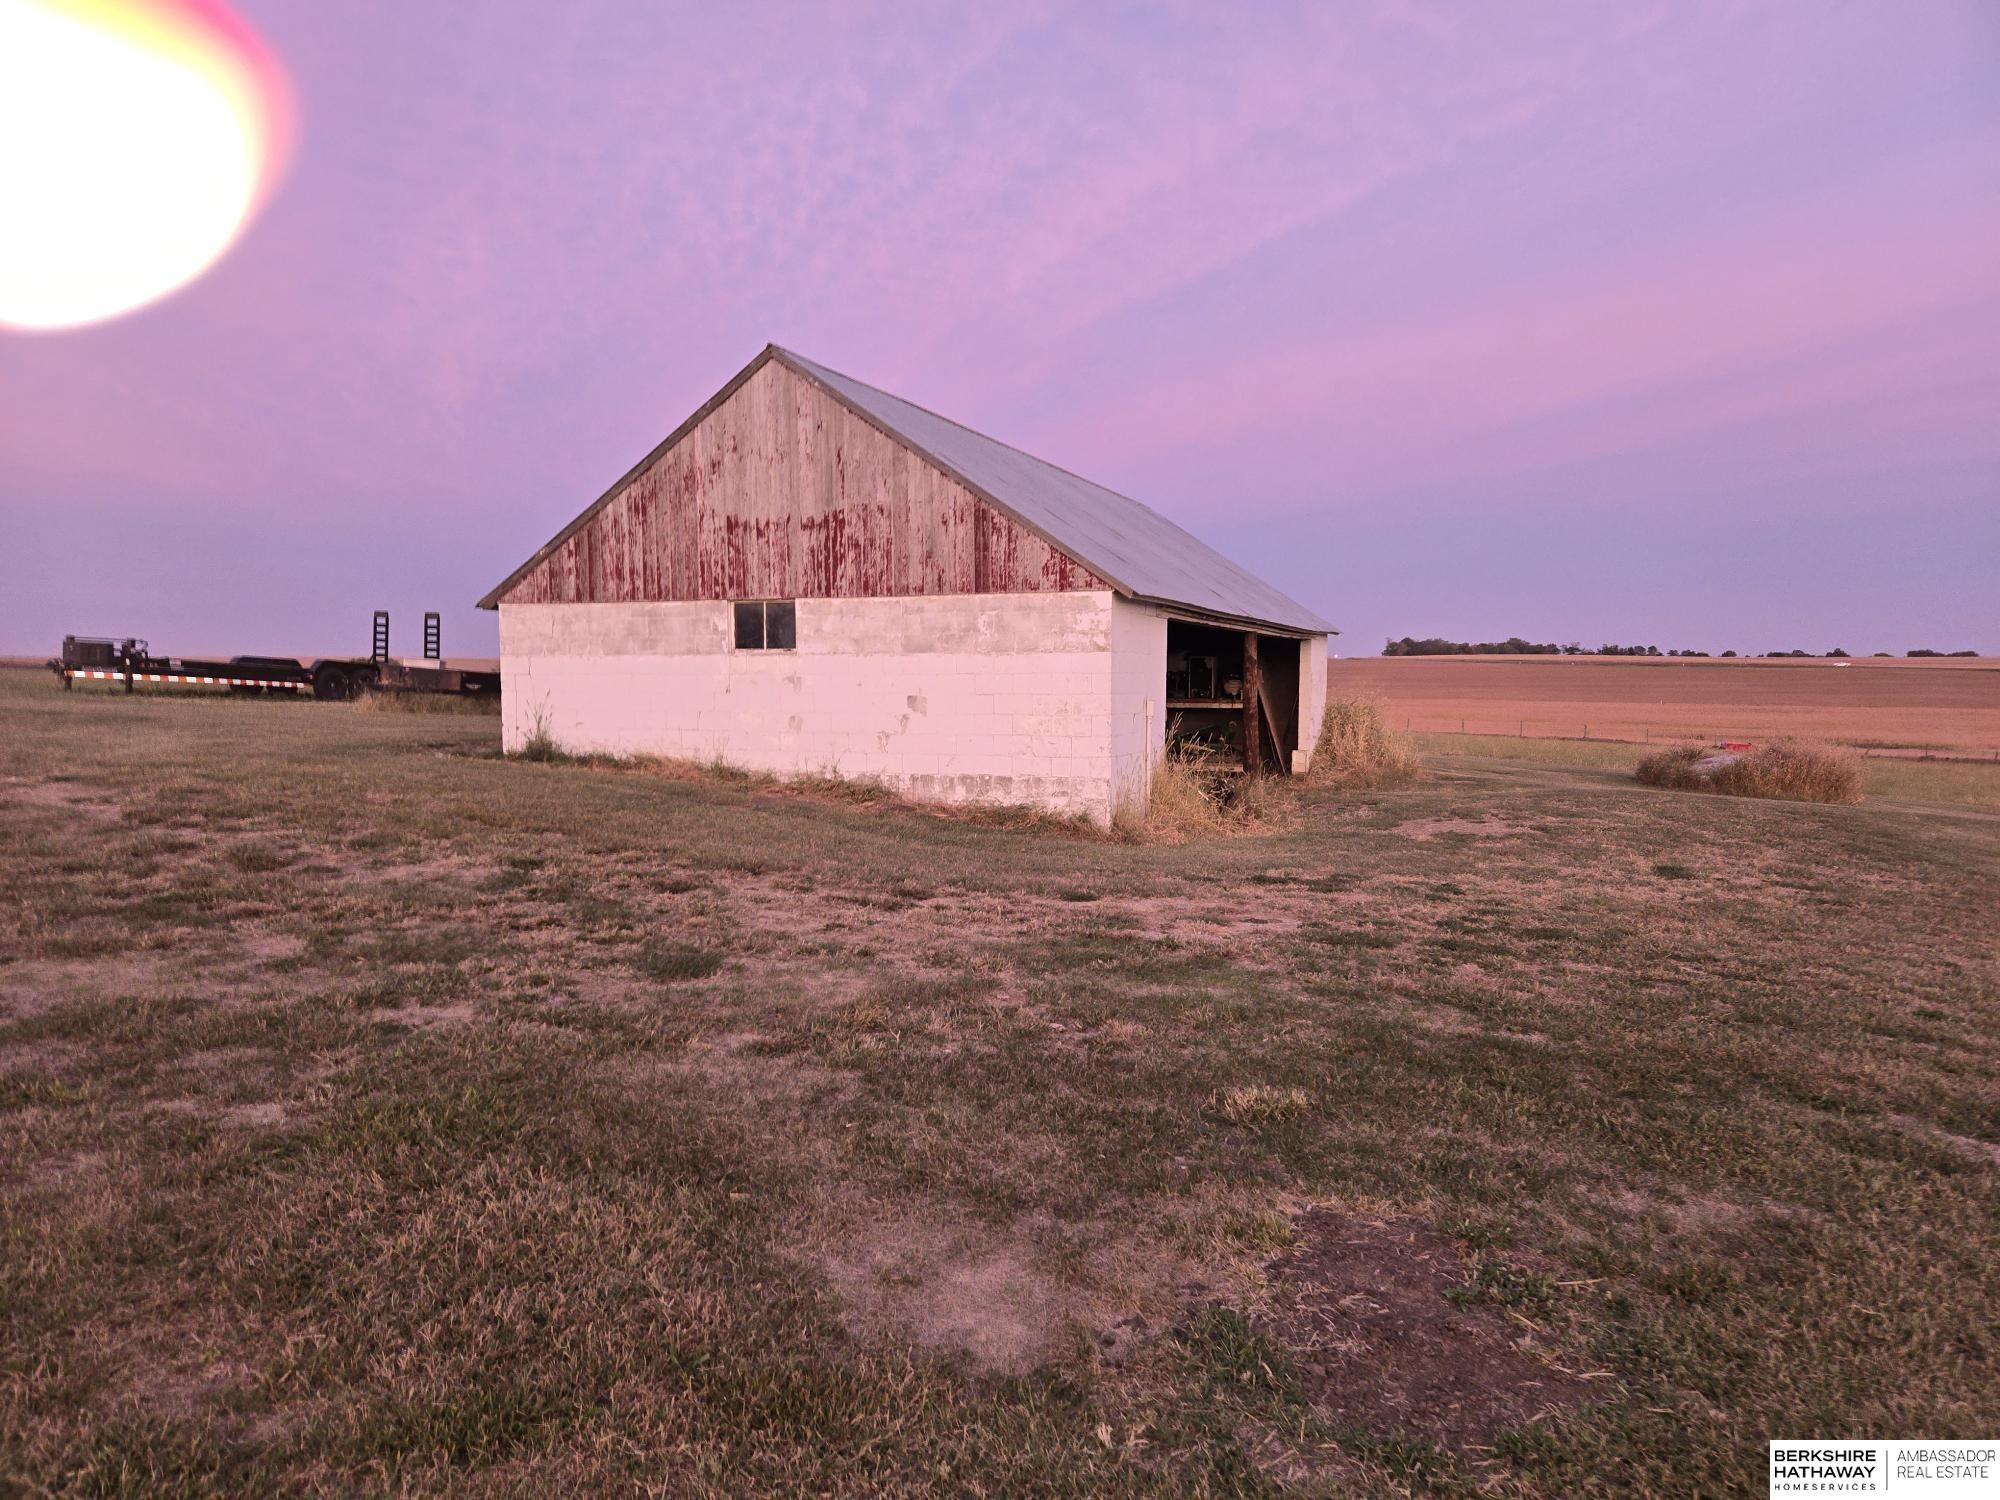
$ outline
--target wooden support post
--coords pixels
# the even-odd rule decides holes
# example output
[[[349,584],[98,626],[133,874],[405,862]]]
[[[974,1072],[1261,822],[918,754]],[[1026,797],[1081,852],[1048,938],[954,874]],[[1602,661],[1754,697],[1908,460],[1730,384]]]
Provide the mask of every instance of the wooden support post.
[[[1245,767],[1246,774],[1254,777],[1262,774],[1261,694],[1262,689],[1257,636],[1253,633],[1244,633],[1243,698],[1244,702],[1243,735]]]

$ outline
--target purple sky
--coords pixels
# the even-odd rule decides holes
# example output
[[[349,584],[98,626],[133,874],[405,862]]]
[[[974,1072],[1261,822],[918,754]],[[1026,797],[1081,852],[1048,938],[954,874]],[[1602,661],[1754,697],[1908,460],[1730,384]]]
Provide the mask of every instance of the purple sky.
[[[444,610],[447,651],[491,653],[494,620],[470,605],[771,340],[1150,502],[1343,626],[1342,653],[1373,653],[1387,634],[1613,639],[1736,650],[2000,646],[2000,3],[1923,3],[1225,6],[884,5],[831,10],[589,3],[240,3],[293,73],[301,137],[290,175],[242,245],[190,290],[119,322],[66,334],[0,337],[0,651],[47,654],[65,633],[142,633],[164,650],[366,650],[369,610],[396,611],[399,650],[415,651],[418,612]]]

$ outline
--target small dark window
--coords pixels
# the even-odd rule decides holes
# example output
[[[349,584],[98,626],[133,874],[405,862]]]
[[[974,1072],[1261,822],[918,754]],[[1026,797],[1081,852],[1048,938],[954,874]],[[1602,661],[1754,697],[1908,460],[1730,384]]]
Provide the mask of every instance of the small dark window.
[[[796,644],[795,605],[793,601],[760,601],[734,603],[734,643],[737,650],[793,650]]]

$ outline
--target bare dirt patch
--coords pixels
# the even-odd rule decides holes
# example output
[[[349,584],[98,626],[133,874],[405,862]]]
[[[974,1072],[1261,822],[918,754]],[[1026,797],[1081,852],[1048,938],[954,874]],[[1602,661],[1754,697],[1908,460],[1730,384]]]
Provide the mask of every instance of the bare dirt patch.
[[[1642,1220],[1680,1237],[1726,1237],[1750,1231],[1769,1221],[1800,1218],[1805,1212],[1795,1206],[1774,1202],[1745,1202],[1713,1193],[1691,1192],[1669,1197],[1630,1188],[1620,1188],[1596,1195],[1607,1207],[1628,1218]]]
[[[2000,1144],[1939,1130],[1938,1139],[1947,1147],[1971,1162],[1992,1166],[2000,1167]]]
[[[86,816],[106,821],[120,817],[120,809],[115,803],[76,783],[11,781],[0,785],[0,803],[36,809],[45,809]]]
[[[109,1157],[102,1151],[66,1151],[31,1159],[20,1159],[0,1173],[0,1183],[22,1186],[30,1190],[68,1189],[81,1192],[82,1185],[101,1176],[107,1170]]]
[[[1365,1218],[1317,1208],[1299,1217],[1296,1245],[1267,1265],[1271,1282],[1270,1333],[1294,1355],[1307,1397],[1335,1424],[1379,1435],[1410,1434],[1458,1451],[1488,1446],[1496,1434],[1589,1399],[1590,1384],[1552,1365],[1549,1354],[1495,1307],[1457,1305],[1446,1294],[1467,1285],[1467,1269],[1454,1240],[1410,1220]]]
[[[1298,931],[1305,918],[1298,913],[1312,910],[1304,901],[1289,901],[1261,888],[1254,896],[1238,901],[1225,901],[1211,894],[1191,897],[1141,896],[1102,903],[1107,913],[1134,919],[1143,935],[1240,948],[1242,938],[1278,937]]]
[[[758,1101],[763,1104],[820,1105],[855,1095],[855,1079],[797,1054],[757,1051],[758,1046],[770,1039],[754,1031],[739,1031],[695,1041],[680,1057],[649,1067],[624,1069],[626,1076],[636,1082],[662,1075],[692,1079],[725,1098]]]
[[[1933,1142],[1963,1159],[1976,1164],[2000,1167],[2000,1144],[1946,1131],[1910,1116],[1896,1115],[1890,1117],[1891,1123],[1912,1134]]]
[[[152,1107],[162,1115],[196,1117],[219,1126],[255,1132],[276,1129],[294,1121],[298,1117],[289,1105],[276,1099],[232,1104],[226,1104],[204,1099],[179,1097],[156,1102]]]
[[[16,1073],[39,1075],[57,1075],[72,1068],[87,1058],[87,1051],[80,1044],[59,1040],[0,1042],[0,1075]]]
[[[859,1337],[892,1336],[936,1354],[965,1359],[975,1370],[1020,1375],[1050,1358],[1064,1318],[1064,1300],[1053,1279],[1034,1265],[1027,1246],[966,1226],[908,1219],[868,1226],[857,1243],[840,1246],[822,1263],[842,1302],[847,1327]]]
[[[260,962],[281,962],[299,958],[306,952],[307,944],[303,937],[294,934],[278,933],[262,930],[252,930],[240,934],[239,941],[246,954]]]
[[[1512,837],[1528,830],[1504,819],[1488,818],[1471,819],[1432,818],[1409,820],[1398,824],[1392,831],[1400,836],[1422,842],[1444,835],[1460,835],[1478,838],[1499,838]]]
[[[469,1025],[479,1017],[478,1004],[471,1000],[453,1000],[430,1003],[415,1001],[398,1006],[380,1009],[373,1013],[373,1019],[379,1023],[399,1026],[416,1031]]]
[[[47,1013],[70,1001],[98,997],[134,997],[157,992],[161,961],[143,950],[128,950],[119,954],[59,960],[30,960],[0,966],[0,1021],[23,1020]]]

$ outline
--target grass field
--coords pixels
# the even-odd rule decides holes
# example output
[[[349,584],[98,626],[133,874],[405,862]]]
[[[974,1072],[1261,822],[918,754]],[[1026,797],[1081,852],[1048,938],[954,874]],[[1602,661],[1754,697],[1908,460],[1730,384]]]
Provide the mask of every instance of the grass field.
[[[41,676],[0,675],[0,1491],[114,1494],[474,1493],[1761,1494],[1770,1436],[1981,1436],[2000,1427],[1999,819],[1974,809],[1766,804],[1642,789],[1614,769],[1457,755],[1397,792],[1305,792],[1285,833],[1171,847],[977,826],[882,804],[824,802],[736,781],[498,759],[492,718],[366,713],[339,705],[65,696]]]
[[[1805,739],[1877,750],[1977,757],[2000,765],[2000,662],[1991,659],[1806,661],[1698,660],[1656,658],[1434,657],[1341,659],[1329,664],[1333,691],[1376,696],[1390,706],[1396,725],[1417,731],[1519,736],[1670,742],[1678,738]]]

